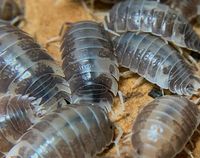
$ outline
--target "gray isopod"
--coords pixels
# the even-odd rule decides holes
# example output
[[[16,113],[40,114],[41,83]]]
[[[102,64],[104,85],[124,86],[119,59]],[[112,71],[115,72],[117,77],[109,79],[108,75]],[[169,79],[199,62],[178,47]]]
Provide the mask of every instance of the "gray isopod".
[[[164,4],[158,3],[157,1],[143,0],[127,0],[119,3],[113,6],[113,7],[109,13],[105,18],[105,28],[110,30],[119,34],[129,31],[136,32],[148,32],[161,37],[167,41],[169,41],[178,46],[200,52],[200,39],[193,29],[193,28],[185,18],[179,13],[172,9],[168,6]]]
[[[94,157],[98,153],[103,151],[107,145],[109,145],[113,139],[114,127],[107,116],[104,110],[96,106],[86,105],[70,105],[65,108],[56,111],[46,115],[26,133],[22,136],[18,143],[11,149],[7,155],[7,158],[13,157],[22,158],[29,158],[33,157],[42,158],[87,158]]]
[[[96,103],[109,111],[111,107],[113,100],[113,96],[117,95],[118,89],[119,71],[116,57],[113,52],[113,48],[109,37],[107,33],[100,24],[90,21],[83,21],[76,23],[72,24],[66,33],[64,34],[61,47],[63,63],[62,66],[66,79],[70,86],[72,98],[72,103],[82,103],[86,102],[91,104]],[[99,102],[103,102],[102,104]]]
[[[63,103],[66,104],[65,100],[70,101],[70,91],[69,86],[65,79],[61,68],[47,53],[44,49],[31,38],[28,34],[13,26],[6,22],[0,21],[0,93],[5,93],[26,95],[27,94],[32,97],[36,99],[41,99],[41,106],[36,109],[40,113],[56,107],[55,104],[59,106]]]
[[[113,40],[115,51],[118,59],[119,65],[128,68],[132,71],[140,75],[152,83],[154,83],[164,89],[168,89],[172,92],[182,95],[191,95],[195,93],[200,87],[200,79],[195,76],[194,72],[190,66],[185,62],[183,58],[175,48],[167,43],[159,37],[152,35],[148,33],[138,33],[128,32],[123,34],[119,37],[116,36]]]
[[[185,146],[190,140],[192,135],[196,131],[199,124],[200,112],[196,105],[185,98],[180,96],[163,96],[153,101],[146,106],[142,110],[137,117],[132,129],[132,142],[135,152],[134,156],[137,158],[173,158],[179,153],[183,150],[187,151],[187,147],[186,149]]]
[[[11,148],[17,141],[26,130],[36,121],[33,110],[32,110],[35,106],[33,101],[32,103],[33,98],[28,98],[27,96],[15,95],[4,95],[0,97],[0,147],[0,151],[4,153],[9,151]]]
[[[175,10],[181,13],[190,21],[197,17],[200,13],[199,14],[200,1],[198,0],[159,0],[160,2],[168,5]]]

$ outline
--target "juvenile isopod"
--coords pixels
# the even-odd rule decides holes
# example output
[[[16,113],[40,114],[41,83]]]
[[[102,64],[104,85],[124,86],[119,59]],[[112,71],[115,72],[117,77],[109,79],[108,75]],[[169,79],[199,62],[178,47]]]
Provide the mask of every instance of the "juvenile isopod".
[[[61,106],[62,104],[66,104],[65,99],[70,102],[70,91],[69,86],[64,77],[63,71],[59,65],[54,61],[52,57],[48,55],[46,51],[27,34],[16,27],[9,24],[10,23],[0,21],[0,93],[20,94],[24,95],[28,95],[37,99],[41,99],[41,106],[38,110],[38,112],[46,111],[54,107],[56,107],[55,104]]]
[[[114,54],[112,44],[110,39],[107,33],[100,24],[90,21],[83,21],[77,23],[71,24],[69,29],[66,32],[63,37],[61,49],[62,53],[62,58],[63,62],[62,66],[65,76],[65,77],[69,84],[71,91],[71,95],[72,103],[85,103],[85,102],[93,104],[102,102],[99,105],[108,110],[110,110],[110,106],[112,105],[113,97],[117,94],[118,90],[118,85],[117,81],[119,80],[119,73],[117,60]]]
[[[188,149],[184,146],[191,140],[192,134],[196,131],[199,124],[199,120],[200,114],[198,107],[193,103],[185,98],[180,96],[163,96],[153,101],[144,107],[137,117],[134,123],[132,130],[132,142],[135,152],[134,156],[137,158],[173,158],[184,149],[189,155]]]
[[[11,149],[7,155],[7,158],[12,158],[16,157],[21,158],[29,158],[33,157],[44,158],[89,158],[93,157],[98,153],[103,151],[106,146],[110,144],[113,138],[114,128],[113,124],[110,122],[104,110],[96,106],[86,105],[70,105],[62,109],[61,109],[46,115],[26,133],[22,136],[17,144]]]
[[[24,13],[23,13],[24,11],[22,6],[24,5],[24,1],[23,0],[19,0],[19,3],[17,3],[17,0],[1,0],[0,3],[0,19],[11,22],[13,24],[14,24],[20,20],[21,19],[22,19]]]
[[[0,151],[6,153],[4,152],[8,152],[11,147],[15,144],[22,134],[26,132],[26,131],[36,120],[33,110],[36,105],[32,102],[33,98],[28,98],[27,96],[15,95],[4,95],[0,97],[0,147]]]
[[[174,47],[167,43],[159,37],[152,35],[148,33],[138,33],[128,32],[123,34],[119,37],[116,36],[113,40],[115,50],[119,65],[127,68],[131,71],[137,73],[152,83],[156,84],[160,87],[164,89],[168,89],[172,92],[182,95],[191,95],[195,93],[200,87],[200,79],[195,76],[195,72],[193,70],[185,61],[178,51]]]
[[[119,4],[114,5],[110,12],[105,18],[105,28],[111,32],[119,34],[129,31],[134,32],[146,32],[151,33],[155,35],[160,36],[167,41],[169,41],[178,46],[200,52],[200,39],[193,29],[193,28],[185,18],[179,13],[172,9],[168,6],[164,4],[158,3],[157,1],[143,0],[127,0],[117,3]]]

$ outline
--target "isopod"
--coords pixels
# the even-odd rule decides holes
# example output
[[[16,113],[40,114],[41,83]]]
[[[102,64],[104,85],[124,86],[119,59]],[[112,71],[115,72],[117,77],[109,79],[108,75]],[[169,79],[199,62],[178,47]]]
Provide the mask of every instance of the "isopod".
[[[113,97],[117,94],[118,90],[118,85],[117,81],[119,80],[119,73],[117,59],[114,54],[112,44],[110,39],[107,33],[100,24],[90,21],[84,21],[72,24],[71,24],[70,28],[64,34],[61,47],[63,63],[62,66],[65,76],[71,90],[71,95],[72,103],[89,103],[93,104],[101,102],[103,103],[99,105],[108,110],[110,110],[110,106],[112,105]]]
[[[183,150],[187,151],[187,147],[186,149],[185,146],[190,140],[194,132],[196,131],[199,124],[199,119],[200,113],[198,108],[195,104],[183,97],[179,96],[163,96],[153,101],[146,106],[142,110],[137,117],[132,129],[132,143],[136,153],[135,156],[138,158],[172,158],[174,157]]]
[[[128,32],[123,34],[119,37],[116,36],[113,40],[115,50],[119,65],[130,69],[130,71],[137,73],[152,83],[156,84],[160,87],[164,89],[168,89],[172,92],[182,95],[191,95],[195,93],[200,87],[200,82],[199,78],[195,76],[193,69],[188,65],[178,51],[172,46],[168,44],[163,40],[159,37],[152,35],[148,33],[138,33]]]
[[[199,15],[199,10],[198,8],[200,4],[199,0],[175,0],[177,1],[173,0],[159,0],[160,2],[168,5],[172,8],[181,13],[190,21],[192,20]]]
[[[47,111],[52,108],[56,107],[55,104],[60,106],[67,103],[63,99],[65,99],[70,102],[70,91],[69,86],[64,77],[62,69],[44,49],[37,43],[28,34],[13,26],[8,23],[0,21],[0,93],[6,93],[15,94],[28,95],[37,99],[41,99],[41,106],[38,110],[39,113]]]
[[[11,22],[12,23],[14,23],[18,21],[19,20],[21,19],[19,18],[23,16],[23,8],[19,6],[19,4],[15,1],[17,0],[1,0],[0,3],[0,19]],[[20,5],[24,5],[22,3],[24,2],[21,0],[20,3],[21,1]]]
[[[0,143],[0,151],[5,153],[9,151],[9,149],[13,146],[23,133],[25,133],[28,128],[36,121],[33,110],[32,110],[36,105],[32,102],[32,98],[28,98],[27,96],[15,95],[4,95],[0,97]]]
[[[114,128],[113,124],[110,122],[104,110],[96,106],[86,105],[70,105],[66,107],[46,115],[26,133],[22,136],[18,143],[11,149],[7,155],[8,158],[12,157],[29,158],[33,157],[44,158],[87,158],[94,157],[98,153],[103,151],[106,146],[110,144],[113,138]]]
[[[134,32],[146,32],[151,33],[155,35],[160,36],[167,41],[171,42],[177,46],[193,50],[193,51],[200,52],[200,39],[193,29],[189,22],[179,13],[172,9],[168,6],[164,4],[158,3],[157,1],[141,0],[128,0],[117,3],[119,4],[114,5],[110,12],[105,18],[105,25],[104,23],[105,28],[111,32],[119,34],[129,31]]]

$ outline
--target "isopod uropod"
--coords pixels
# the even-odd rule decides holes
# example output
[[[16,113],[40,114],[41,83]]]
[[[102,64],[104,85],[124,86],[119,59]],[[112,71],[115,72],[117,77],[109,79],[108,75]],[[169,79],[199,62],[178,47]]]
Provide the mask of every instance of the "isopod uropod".
[[[27,96],[15,95],[4,95],[0,97],[0,143],[1,141],[0,147],[0,151],[3,152],[8,152],[10,148],[14,145],[23,133],[25,133],[28,128],[36,121],[33,110],[34,106],[35,106],[33,102],[32,103],[32,98],[28,98]]]
[[[158,37],[147,33],[139,33],[127,32],[118,37],[113,38],[114,47],[115,49],[116,55],[118,59],[119,65],[130,69],[132,71],[142,76],[149,81],[156,84],[164,89],[168,89],[172,92],[182,95],[191,95],[195,93],[200,87],[200,79],[197,77],[195,75],[192,68],[185,62],[183,58],[177,50],[172,46],[166,43],[165,41]]]
[[[70,101],[70,91],[69,86],[64,77],[61,67],[54,61],[52,57],[48,55],[46,51],[38,44],[28,34],[13,26],[6,22],[0,21],[0,88],[0,93],[4,93],[28,95],[37,99],[41,99],[41,106],[36,109],[40,113],[55,107],[54,104],[61,106],[61,104],[66,104],[65,100]]]
[[[8,158],[12,157],[28,158],[32,157],[45,158],[67,158],[65,157],[74,158],[87,158],[94,157],[98,153],[102,151],[112,141],[114,129],[112,128],[114,127],[109,120],[104,110],[96,106],[86,105],[70,105],[65,108],[56,111],[46,115],[26,133],[22,136],[18,143],[11,149],[7,155]]]
[[[119,4],[114,5],[110,12],[105,18],[105,28],[119,34],[129,31],[136,32],[149,32],[155,35],[160,36],[167,41],[169,41],[178,46],[200,52],[200,39],[193,29],[193,28],[185,18],[179,13],[172,9],[168,6],[160,3],[156,1],[142,0],[128,0],[117,3]]]
[[[118,87],[119,71],[116,57],[113,52],[112,45],[109,37],[107,33],[100,24],[90,21],[84,21],[72,24],[66,33],[64,34],[61,49],[63,62],[62,66],[65,76],[65,77],[69,84],[71,91],[72,103],[83,103],[85,102],[93,104],[97,103],[104,108],[109,110],[113,100],[113,95],[117,95]],[[99,102],[103,102],[102,104]]]
[[[186,150],[185,145],[190,141],[191,137],[196,130],[199,124],[199,119],[200,113],[196,105],[185,98],[180,96],[164,96],[156,99],[143,108],[143,109],[137,117],[132,129],[132,143],[136,153],[136,158],[172,158],[174,157],[185,148]]]

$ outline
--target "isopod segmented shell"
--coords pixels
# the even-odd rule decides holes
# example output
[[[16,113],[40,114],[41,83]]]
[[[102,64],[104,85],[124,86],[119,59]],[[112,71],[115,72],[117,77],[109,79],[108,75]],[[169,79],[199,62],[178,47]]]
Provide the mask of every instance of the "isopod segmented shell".
[[[158,3],[157,1],[143,0],[126,0],[114,5],[109,14],[105,18],[105,27],[119,34],[129,31],[136,32],[149,32],[155,35],[160,36],[167,41],[171,41],[176,45],[185,48],[200,52],[200,39],[193,29],[193,28],[185,18],[179,13],[172,9],[168,6],[164,4]]]
[[[198,0],[160,0],[160,3],[163,3],[168,5],[172,8],[181,13],[190,21],[193,19],[199,14],[198,7],[200,5],[200,1]]]
[[[35,124],[29,131],[22,136],[18,143],[11,149],[7,155],[8,158],[12,157],[25,158],[35,157],[42,158],[67,158],[65,157],[74,158],[89,158],[94,156],[98,153],[102,151],[112,140],[114,131],[113,126],[109,120],[105,112],[100,108],[96,106],[86,105],[70,105],[65,108],[58,110],[44,116],[39,123]]]
[[[116,55],[118,59],[119,65],[128,68],[132,71],[142,76],[149,81],[156,84],[164,89],[168,89],[172,92],[182,95],[191,95],[195,93],[200,87],[200,81],[198,77],[196,77],[191,67],[185,62],[183,58],[176,49],[157,36],[152,35],[148,33],[138,33],[128,32],[123,34],[119,37],[115,37],[113,40]]]
[[[117,94],[118,88],[119,73],[117,61],[116,57],[113,52],[112,45],[109,37],[107,33],[100,24],[90,21],[84,21],[72,24],[66,33],[64,34],[61,49],[63,62],[62,66],[66,79],[69,83],[72,95],[72,103],[83,103],[88,102],[92,104],[95,103],[100,103],[99,105],[109,110],[112,104],[113,100],[113,96]],[[100,102],[104,102],[102,104]]]
[[[69,85],[64,78],[64,75],[60,66],[54,61],[52,57],[48,55],[46,51],[37,44],[28,34],[13,26],[5,22],[0,21],[0,93],[6,93],[28,95],[37,99],[41,98],[41,106],[39,110],[41,113],[41,109],[46,110],[56,107],[54,104],[58,105],[67,103],[64,100],[70,101],[69,93],[70,93]]]
[[[191,139],[191,137],[197,128],[199,124],[199,118],[200,114],[199,110],[196,105],[185,98],[180,96],[163,96],[153,101],[143,108],[143,109],[137,117],[135,122],[133,126],[132,143],[136,153],[135,157],[140,158],[172,158],[174,157],[185,148],[186,143]]]
[[[34,114],[33,109],[35,105],[32,101],[33,98],[28,98],[27,96],[15,95],[4,95],[0,97],[0,143],[0,151],[3,152],[8,152],[10,148],[14,145],[21,136],[36,120]]]

